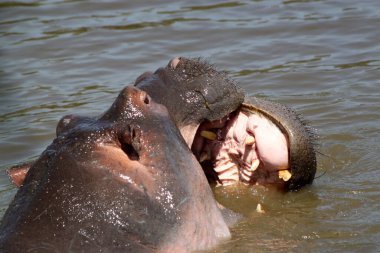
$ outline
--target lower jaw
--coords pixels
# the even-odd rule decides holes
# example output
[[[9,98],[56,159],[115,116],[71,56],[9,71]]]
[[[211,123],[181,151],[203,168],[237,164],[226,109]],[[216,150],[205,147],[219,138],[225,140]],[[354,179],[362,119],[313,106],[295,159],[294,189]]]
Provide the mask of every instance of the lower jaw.
[[[248,172],[238,167],[234,167],[220,173],[215,170],[215,165],[210,161],[202,162],[201,165],[210,184],[218,187],[222,186],[224,187],[238,185],[243,185],[250,186],[257,185],[276,188],[282,190],[286,189],[286,183],[283,179],[279,178],[279,171],[274,171],[269,173],[263,169],[258,169],[254,172]]]

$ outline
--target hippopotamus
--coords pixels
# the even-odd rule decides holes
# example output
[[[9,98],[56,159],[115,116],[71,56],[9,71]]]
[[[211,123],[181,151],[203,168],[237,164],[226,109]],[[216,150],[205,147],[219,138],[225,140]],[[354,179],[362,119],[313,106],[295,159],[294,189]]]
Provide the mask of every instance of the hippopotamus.
[[[56,128],[56,137],[37,160],[30,167],[25,177],[20,180],[21,187],[4,215],[0,228],[0,247],[2,252],[183,252],[208,249],[230,236],[226,220],[222,217],[222,212],[231,218],[232,214],[216,204],[210,187],[199,163],[178,129],[179,121],[175,121],[164,105],[155,102],[147,92],[137,87],[127,86],[121,92],[111,107],[98,118],[69,115],[62,118]],[[215,81],[219,88],[210,98],[208,109],[201,113],[199,119],[210,117],[221,117],[232,112],[242,103],[244,96],[241,90],[223,74],[211,71],[208,65],[203,64],[198,71],[202,74],[176,84],[189,88],[184,90],[184,96],[191,92],[194,82],[200,87],[207,84],[203,77],[210,74],[209,82]],[[186,111],[197,110],[200,102],[195,101],[186,105]],[[157,74],[164,78],[163,72],[170,73],[175,69],[170,67],[157,70]],[[226,95],[229,99],[220,99]],[[188,71],[193,71],[189,64]]]
[[[183,58],[173,58],[168,65],[153,72],[146,72],[137,78],[133,87],[125,88],[108,111],[97,119],[70,115],[62,118],[57,127],[57,137],[37,161],[10,171],[11,176],[21,187],[2,219],[0,239],[2,250],[8,252],[29,250],[42,251],[99,251],[166,252],[171,251],[186,252],[211,248],[230,235],[225,220],[220,213],[229,214],[225,209],[217,206],[207,181],[223,185],[238,183],[272,185],[287,190],[296,190],[313,181],[316,169],[315,152],[313,148],[313,136],[297,114],[285,106],[255,98],[245,98],[242,90],[223,73],[203,61]]]
[[[110,109],[97,119],[70,115],[62,118],[57,127],[57,137],[30,169],[22,186],[7,210],[2,222],[0,239],[2,252],[185,252],[210,248],[229,236],[229,230],[213,197],[211,190],[199,164],[184,141],[164,106],[156,103],[143,90],[129,86],[123,89]]]

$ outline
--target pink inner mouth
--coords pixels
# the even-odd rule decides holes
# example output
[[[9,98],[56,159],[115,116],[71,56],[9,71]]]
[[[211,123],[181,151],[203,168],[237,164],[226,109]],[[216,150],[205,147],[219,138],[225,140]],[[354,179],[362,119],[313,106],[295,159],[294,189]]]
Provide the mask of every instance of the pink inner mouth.
[[[242,182],[246,184],[256,184],[265,185],[270,184],[283,185],[284,181],[279,176],[279,171],[288,170],[289,168],[288,142],[287,138],[276,125],[259,113],[249,111],[244,109],[233,113],[226,117],[220,120],[205,123],[200,126],[194,139],[192,147],[193,152],[201,163],[207,175],[213,174],[218,185],[230,185],[238,182]]]

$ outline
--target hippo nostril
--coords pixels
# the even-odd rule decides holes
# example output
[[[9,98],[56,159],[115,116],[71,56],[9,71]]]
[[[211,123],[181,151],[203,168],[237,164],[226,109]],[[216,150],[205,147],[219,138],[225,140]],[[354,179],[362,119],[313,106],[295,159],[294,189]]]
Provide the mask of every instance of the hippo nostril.
[[[149,104],[151,99],[149,95],[145,92],[142,92],[141,95],[141,99],[145,104]]]
[[[173,69],[175,69],[177,66],[181,59],[180,57],[176,57],[172,59],[169,61],[169,62],[168,66]]]
[[[150,102],[150,97],[148,96],[147,95],[144,99],[144,103],[147,104],[151,103]]]

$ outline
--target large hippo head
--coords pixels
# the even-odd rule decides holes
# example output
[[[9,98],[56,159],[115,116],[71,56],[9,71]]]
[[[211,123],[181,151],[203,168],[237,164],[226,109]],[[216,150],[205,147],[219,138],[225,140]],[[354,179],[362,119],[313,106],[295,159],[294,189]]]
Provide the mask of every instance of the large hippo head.
[[[58,125],[56,138],[29,170],[23,186],[19,190],[2,220],[0,238],[1,252],[185,252],[210,248],[224,238],[229,237],[229,231],[220,213],[202,169],[184,141],[164,106],[155,103],[147,93],[133,87],[124,88],[109,110],[97,119],[70,115],[62,118]]]
[[[146,72],[136,79],[135,85],[150,94],[154,100],[166,106],[170,114],[179,128],[184,138],[202,165],[210,181],[215,181],[219,184],[226,185],[241,182],[248,184],[272,185],[287,190],[296,190],[305,185],[312,183],[316,172],[316,157],[314,147],[314,135],[296,113],[286,106],[266,100],[255,98],[244,98],[242,91],[230,80],[224,72],[219,72],[212,66],[199,60],[194,60],[181,57],[172,59],[165,68],[160,68],[154,72]]]

